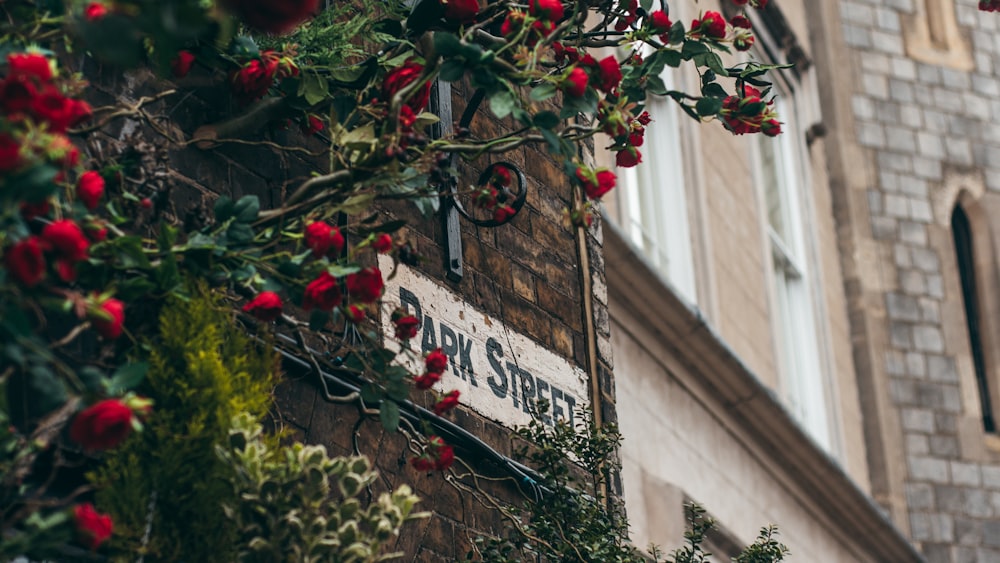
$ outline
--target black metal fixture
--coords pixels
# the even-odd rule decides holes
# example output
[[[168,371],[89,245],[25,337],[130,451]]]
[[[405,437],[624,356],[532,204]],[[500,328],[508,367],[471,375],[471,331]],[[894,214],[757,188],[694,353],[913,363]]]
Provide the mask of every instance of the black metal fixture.
[[[459,217],[464,218],[477,226],[490,228],[502,225],[510,221],[523,207],[526,200],[528,184],[523,171],[514,164],[507,162],[497,162],[488,166],[479,176],[478,185],[483,186],[490,180],[497,167],[503,167],[511,171],[516,179],[516,192],[505,186],[500,189],[496,199],[498,203],[509,207],[513,211],[501,220],[494,218],[478,218],[461,204],[456,177],[449,176],[442,187],[443,194],[440,212],[443,224],[446,278],[457,283],[464,277],[461,232]],[[434,84],[431,97],[431,110],[441,119],[431,131],[433,137],[440,138],[453,132],[453,115],[451,101],[451,84],[439,80]],[[463,130],[467,129],[485,97],[485,90],[477,89],[462,114],[458,127]],[[452,153],[448,166],[453,169],[457,157]]]

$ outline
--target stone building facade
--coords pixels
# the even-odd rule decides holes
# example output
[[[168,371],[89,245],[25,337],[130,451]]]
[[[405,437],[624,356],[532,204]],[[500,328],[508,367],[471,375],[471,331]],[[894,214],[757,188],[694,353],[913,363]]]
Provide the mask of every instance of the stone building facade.
[[[997,242],[1000,85],[995,36],[1000,19],[977,10],[976,0],[844,0],[833,2],[779,0],[753,15],[760,60],[796,65],[774,74],[787,139],[776,145],[685,122],[664,106],[654,118],[671,132],[646,149],[658,173],[626,175],[628,186],[606,207],[610,226],[605,234],[618,401],[624,435],[624,488],[637,542],[675,543],[684,499],[702,502],[738,542],[748,542],[760,523],[778,523],[796,561],[1000,561],[1000,447],[992,410],[1000,405]],[[729,3],[680,2],[671,6],[683,21]],[[684,86],[698,77],[675,75],[671,80]]]

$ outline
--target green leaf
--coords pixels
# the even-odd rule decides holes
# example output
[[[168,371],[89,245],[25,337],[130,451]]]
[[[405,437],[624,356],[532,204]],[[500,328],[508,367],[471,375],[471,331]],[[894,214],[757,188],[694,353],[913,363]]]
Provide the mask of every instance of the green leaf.
[[[98,394],[107,392],[107,381],[104,375],[100,370],[93,366],[84,366],[77,372],[77,376],[84,385],[87,390],[92,393]]]
[[[386,386],[386,392],[391,399],[395,401],[404,401],[409,398],[410,386],[406,381],[390,381]]]
[[[721,76],[729,76],[729,75],[720,57],[715,53],[706,53],[704,59],[704,65],[709,68],[717,74]]]
[[[448,59],[442,64],[439,77],[442,80],[446,82],[455,82],[461,79],[465,73],[465,64],[461,61],[457,59]]]
[[[133,268],[144,269],[150,268],[150,263],[142,245],[142,238],[138,236],[125,236],[114,240],[112,244],[117,248],[118,252],[117,256],[120,262],[120,267],[127,269]]]
[[[548,111],[544,111],[535,115],[533,121],[535,126],[541,129],[552,129],[558,125],[561,121],[555,113]]]
[[[240,283],[250,279],[258,272],[253,264],[246,263],[235,269],[231,272],[230,277],[231,280],[236,283]]]
[[[254,232],[251,226],[245,223],[233,222],[226,232],[226,237],[229,241],[238,245],[243,245],[251,243],[254,238]]]
[[[41,413],[48,413],[62,405],[68,399],[68,395],[63,384],[48,366],[36,365],[30,369],[29,385],[37,395],[29,400],[36,405]]]
[[[216,201],[214,205],[214,213],[216,222],[221,223],[234,216],[235,202],[228,196],[222,194]]]
[[[725,90],[720,84],[713,82],[714,83],[706,84],[702,89],[703,95],[708,96],[721,97],[723,98],[727,96],[727,92]]]
[[[361,213],[367,209],[375,199],[375,193],[370,192],[368,193],[357,194],[350,197],[339,206],[339,210],[344,213],[351,215]]]
[[[387,379],[391,382],[403,382],[408,375],[409,377],[409,372],[406,368],[396,365],[387,368],[384,373]]]
[[[685,58],[689,59],[696,55],[710,52],[710,49],[704,44],[695,40],[686,40],[683,44],[681,53]]]
[[[258,196],[254,195],[247,195],[240,198],[235,204],[233,211],[237,221],[244,223],[249,223],[256,220],[260,210],[260,205]]]
[[[137,299],[150,293],[157,288],[157,284],[144,277],[133,277],[126,280],[119,285],[116,293],[118,297],[124,301],[131,301]],[[162,272],[164,267],[162,264],[157,273]],[[160,287],[166,289],[163,284],[160,282]]]
[[[651,9],[653,4],[653,0],[640,0],[640,5],[645,12],[649,13]]]
[[[698,100],[695,105],[695,109],[700,116],[712,116],[717,115],[722,108],[722,99],[714,97],[705,97]]]
[[[359,272],[362,268],[356,264],[343,265],[337,264],[332,264],[327,267],[327,272],[334,277],[340,277]]]
[[[665,95],[667,92],[667,88],[663,80],[658,76],[649,76],[647,82],[647,88],[648,92],[657,95]]]
[[[548,99],[552,97],[556,94],[557,90],[556,86],[549,82],[544,82],[532,89],[529,96],[531,100],[540,102]]]
[[[400,413],[398,405],[395,402],[386,400],[382,402],[380,409],[379,416],[384,429],[388,431],[394,431],[398,428],[400,420]]]
[[[680,43],[684,40],[685,34],[685,29],[683,23],[680,21],[676,21],[672,26],[670,30],[668,39],[670,44],[676,44]]]
[[[305,99],[306,103],[310,105],[316,105],[328,97],[329,93],[329,83],[317,74],[313,72],[305,72],[301,74],[297,95]]]
[[[440,199],[436,196],[424,197],[416,198],[412,200],[414,204],[425,218],[430,217],[437,212],[440,207]]]
[[[111,378],[108,388],[109,394],[118,395],[135,388],[143,381],[149,368],[148,362],[137,362],[124,365],[117,369]]]
[[[490,107],[495,116],[502,119],[510,115],[517,105],[517,101],[513,95],[507,91],[500,91],[490,97]]]
[[[366,382],[362,387],[360,392],[362,400],[369,405],[374,405],[383,399],[383,394],[381,389],[371,382]]]
[[[462,51],[462,43],[458,37],[450,33],[439,31],[434,33],[434,47],[437,54],[446,57],[457,55]]]

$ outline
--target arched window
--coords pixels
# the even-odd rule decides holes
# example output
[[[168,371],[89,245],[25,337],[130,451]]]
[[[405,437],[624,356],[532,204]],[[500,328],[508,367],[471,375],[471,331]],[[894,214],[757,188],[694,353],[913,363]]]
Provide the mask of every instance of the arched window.
[[[980,314],[981,310],[977,290],[972,229],[967,215],[960,205],[956,205],[951,216],[951,227],[955,246],[970,345],[978,388],[984,431],[991,433],[997,432],[992,409],[983,344]]]

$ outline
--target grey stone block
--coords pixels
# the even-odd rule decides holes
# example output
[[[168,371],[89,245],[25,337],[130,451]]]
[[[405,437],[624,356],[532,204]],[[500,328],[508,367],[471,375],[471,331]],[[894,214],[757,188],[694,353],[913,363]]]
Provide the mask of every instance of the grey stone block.
[[[926,291],[926,285],[925,276],[921,273],[915,270],[906,270],[900,272],[899,276],[900,282],[900,286],[903,292],[909,295],[924,295]]]
[[[906,354],[905,359],[907,370],[907,374],[913,377],[920,378],[924,378],[926,375],[926,363],[922,354],[914,352],[910,352]]]
[[[934,492],[934,487],[929,484],[923,483],[906,483],[905,488],[908,507],[912,510],[931,510],[936,506]],[[920,438],[926,438],[921,435]]]
[[[919,298],[919,306],[921,313],[921,320],[931,323],[939,323],[941,319],[940,312],[940,308],[939,304],[936,300],[928,298]]]
[[[937,254],[934,250],[927,248],[913,248],[911,254],[914,266],[925,272],[932,273],[938,272],[940,268],[940,263]]]
[[[1000,466],[992,466],[984,465],[981,469],[981,473],[983,484],[986,488],[1000,490]]]
[[[907,199],[903,196],[888,194],[885,198],[885,213],[887,216],[905,219],[909,217],[909,207],[907,203]]]
[[[906,221],[901,221],[899,225],[900,227],[900,239],[904,242],[917,246],[927,246],[927,233],[925,225],[918,223]]]
[[[935,353],[940,353],[944,351],[944,343],[942,334],[939,327],[931,325],[919,325],[913,327],[912,333],[914,346],[916,350]]]
[[[950,466],[953,484],[974,487],[979,487],[981,482],[980,475],[980,470],[979,465],[957,461],[952,461]],[[981,494],[984,498],[985,504],[985,494]],[[975,514],[969,514],[975,516]]]
[[[902,425],[904,430],[910,432],[920,432],[930,434],[934,432],[935,423],[934,422],[934,413],[929,409],[909,408],[905,408],[901,410]]]
[[[897,322],[890,322],[890,339],[892,347],[902,350],[907,350],[911,349],[912,343],[912,328],[909,324]]]
[[[932,381],[953,382],[958,382],[958,377],[956,367],[953,359],[949,357],[933,355],[928,355],[927,360],[929,377]],[[1000,473],[998,473],[998,483],[1000,483]]]
[[[918,321],[920,316],[918,302],[916,298],[896,293],[889,293],[886,297],[888,314],[890,319],[905,321]],[[909,357],[906,364],[910,363]]]
[[[929,437],[929,446],[930,452],[934,457],[951,458],[957,458],[960,454],[960,445],[957,439],[951,436],[934,435]]]

